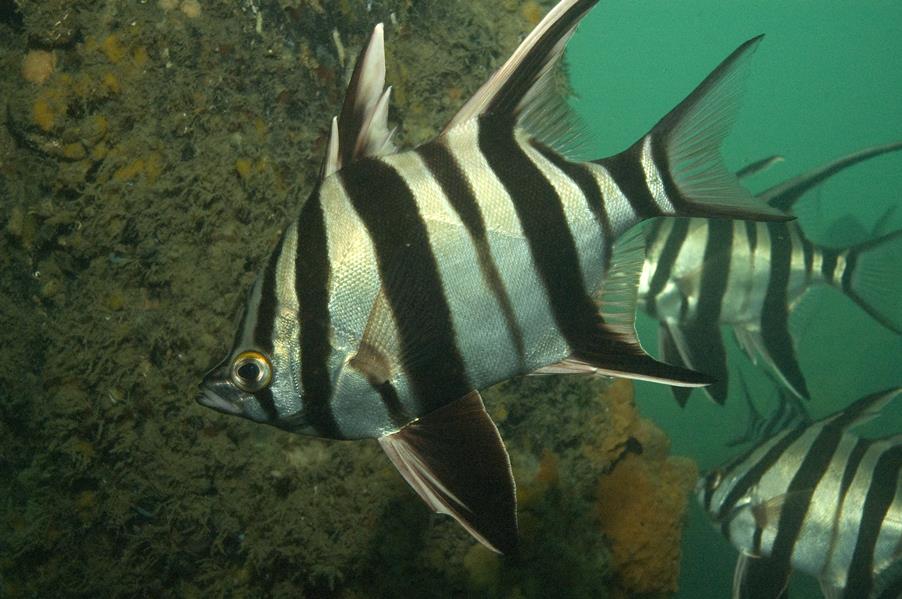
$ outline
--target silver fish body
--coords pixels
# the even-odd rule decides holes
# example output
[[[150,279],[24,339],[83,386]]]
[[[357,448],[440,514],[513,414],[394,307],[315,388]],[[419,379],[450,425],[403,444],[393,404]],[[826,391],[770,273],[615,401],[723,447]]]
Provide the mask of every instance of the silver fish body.
[[[789,322],[790,315],[811,288],[820,284],[836,287],[888,329],[902,334],[902,317],[895,300],[902,291],[902,265],[897,258],[902,250],[902,233],[895,232],[855,246],[840,248],[824,247],[811,242],[797,222],[748,222],[694,218],[658,220],[648,229],[647,250],[639,287],[639,307],[661,323],[659,334],[663,360],[710,374],[717,381],[704,391],[721,404],[727,396],[728,373],[720,326],[731,327],[742,347],[753,361],[760,355],[786,387],[802,399],[810,396],[796,357]],[[844,157],[759,193],[760,200],[786,210],[802,195],[832,175],[862,161],[902,149],[902,142],[869,148]],[[678,400],[684,404],[690,389],[673,389]]]
[[[872,417],[902,391],[898,388],[866,396],[846,408],[817,422],[790,427],[763,441],[729,463],[707,474],[698,482],[697,495],[701,505],[731,543],[741,552],[734,580],[733,597],[781,597],[793,569],[817,577],[827,597],[897,597],[902,590],[902,572],[898,567],[902,534],[902,438],[865,439],[848,432],[852,427]]]
[[[711,381],[693,371],[655,361],[640,347],[634,328],[636,293],[644,248],[642,237],[625,233],[640,221],[657,216],[735,217],[784,220],[789,217],[756,201],[724,167],[718,149],[737,107],[736,90],[742,69],[761,38],[744,43],[652,130],[621,154],[588,162],[573,161],[558,149],[571,134],[549,82],[567,39],[596,0],[563,0],[549,12],[508,60],[461,109],[436,139],[413,150],[395,151],[388,126],[382,27],[378,25],[356,65],[341,114],[336,119],[318,183],[267,262],[249,297],[232,349],[224,361],[205,376],[199,401],[206,406],[299,433],[331,438],[376,438],[402,475],[434,510],[452,515],[477,539],[497,551],[509,551],[517,541],[514,485],[506,450],[477,390],[515,375],[533,372],[605,373],[693,387]]]

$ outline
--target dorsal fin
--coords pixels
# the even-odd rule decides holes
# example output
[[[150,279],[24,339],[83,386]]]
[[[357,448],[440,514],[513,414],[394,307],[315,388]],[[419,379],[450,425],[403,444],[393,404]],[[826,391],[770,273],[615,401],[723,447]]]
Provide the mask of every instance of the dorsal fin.
[[[741,179],[755,175],[767,170],[776,164],[784,161],[784,157],[779,155],[774,155],[767,157],[746,165],[735,172],[737,179]]]
[[[877,416],[886,405],[902,392],[902,387],[896,387],[868,395],[858,400],[836,413],[830,415],[818,421],[847,430],[860,425]]]
[[[340,115],[333,122],[327,153],[323,169],[323,177],[328,176],[350,162],[365,156],[374,156],[393,152],[395,148],[391,141],[392,131],[387,126],[388,104],[391,88],[385,88],[385,61],[383,24],[379,23],[374,29],[367,44],[359,55],[348,86]]]
[[[869,147],[854,153],[849,154],[783,182],[755,195],[770,205],[784,211],[790,211],[798,199],[806,193],[830,177],[856,164],[881,155],[896,151],[902,150],[902,141],[882,145]]]
[[[504,64],[490,77],[445,126],[443,134],[461,123],[486,114],[511,115],[515,122],[534,112],[543,112],[554,109],[558,118],[536,120],[559,122],[564,115],[559,110],[560,104],[552,100],[551,87],[553,68],[559,63],[566,43],[579,22],[598,0],[562,0],[552,9],[523,41]],[[547,136],[542,136],[543,140],[548,142]]]

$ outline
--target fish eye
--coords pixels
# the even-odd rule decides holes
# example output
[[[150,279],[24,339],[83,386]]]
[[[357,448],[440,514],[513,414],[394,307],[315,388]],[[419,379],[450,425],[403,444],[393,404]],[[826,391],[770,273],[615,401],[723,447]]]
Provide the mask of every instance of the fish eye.
[[[723,470],[718,469],[711,472],[708,476],[706,485],[709,490],[713,490],[719,487],[723,479]]]
[[[231,374],[231,381],[242,391],[253,393],[262,389],[269,385],[272,379],[272,365],[266,355],[256,351],[246,351],[238,355],[232,363]]]

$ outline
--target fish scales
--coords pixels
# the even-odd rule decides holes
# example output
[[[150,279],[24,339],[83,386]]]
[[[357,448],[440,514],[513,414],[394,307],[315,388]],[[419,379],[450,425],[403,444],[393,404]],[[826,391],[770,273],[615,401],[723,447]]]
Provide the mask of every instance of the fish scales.
[[[416,149],[396,150],[389,129],[383,27],[378,24],[354,67],[343,107],[333,123],[318,181],[263,269],[248,298],[238,333],[226,358],[205,376],[198,401],[205,406],[297,433],[335,439],[376,438],[403,477],[433,510],[450,515],[478,540],[497,552],[511,551],[517,542],[516,503],[508,453],[483,404],[478,390],[519,374],[555,371],[611,374],[687,386],[705,385],[711,379],[691,370],[651,359],[634,334],[636,291],[642,263],[642,238],[628,232],[641,221],[658,216],[694,216],[786,220],[788,216],[753,199],[723,165],[719,147],[737,110],[736,86],[761,36],[743,43],[682,102],[622,153],[591,161],[575,161],[560,149],[572,135],[564,105],[555,98],[552,73],[572,32],[595,0],[563,0],[549,12],[509,58],[456,114],[437,137]]]

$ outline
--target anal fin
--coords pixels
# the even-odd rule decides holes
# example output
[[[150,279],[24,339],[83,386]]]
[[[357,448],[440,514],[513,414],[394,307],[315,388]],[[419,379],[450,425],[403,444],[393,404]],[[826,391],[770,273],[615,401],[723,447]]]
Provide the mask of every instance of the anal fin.
[[[498,553],[509,553],[517,545],[517,527],[515,486],[508,455],[498,430],[488,415],[478,392],[473,392],[416,420],[397,432],[380,438],[380,445],[405,479],[432,510],[452,516],[476,539]]]

